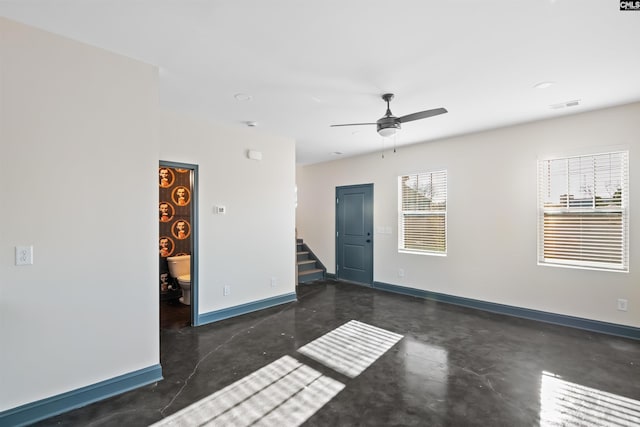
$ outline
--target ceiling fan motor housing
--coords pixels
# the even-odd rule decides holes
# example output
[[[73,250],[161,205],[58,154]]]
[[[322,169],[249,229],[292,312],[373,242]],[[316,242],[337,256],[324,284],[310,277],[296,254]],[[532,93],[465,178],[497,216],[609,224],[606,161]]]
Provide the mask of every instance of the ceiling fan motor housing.
[[[376,121],[377,127],[377,132],[384,136],[385,131],[390,134],[392,134],[401,129],[401,124],[397,117],[393,116],[386,116]]]

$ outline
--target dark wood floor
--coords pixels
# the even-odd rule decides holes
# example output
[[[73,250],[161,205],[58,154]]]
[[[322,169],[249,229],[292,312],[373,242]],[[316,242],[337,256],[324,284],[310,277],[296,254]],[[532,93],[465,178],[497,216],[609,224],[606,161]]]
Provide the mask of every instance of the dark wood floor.
[[[160,325],[161,329],[178,329],[190,326],[191,322],[190,318],[191,316],[191,306],[180,303],[178,299],[171,300],[160,301]]]

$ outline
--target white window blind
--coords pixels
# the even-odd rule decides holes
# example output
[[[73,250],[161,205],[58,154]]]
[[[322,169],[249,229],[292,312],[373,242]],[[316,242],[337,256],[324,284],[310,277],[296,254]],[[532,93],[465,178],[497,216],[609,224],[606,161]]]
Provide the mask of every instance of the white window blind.
[[[447,174],[446,170],[435,171],[402,176],[398,178],[399,186],[399,250],[407,252],[446,254],[447,192]]]
[[[539,263],[611,270],[628,271],[628,152],[614,152],[610,153],[573,157],[561,158],[539,161],[539,236],[538,255]]]

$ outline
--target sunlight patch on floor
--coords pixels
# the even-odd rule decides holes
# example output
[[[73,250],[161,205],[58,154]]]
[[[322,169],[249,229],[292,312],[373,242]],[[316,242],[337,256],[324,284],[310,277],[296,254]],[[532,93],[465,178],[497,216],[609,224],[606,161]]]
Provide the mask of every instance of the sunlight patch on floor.
[[[236,427],[247,426],[299,426],[344,388],[344,384],[330,378],[288,356],[284,356],[242,379],[153,425],[158,427],[179,426],[232,426]]]
[[[604,426],[627,427],[640,425],[640,401],[628,398],[604,391],[569,382],[552,373],[542,371],[540,394],[540,425],[545,427],[556,426]]]
[[[347,323],[333,330],[300,348],[298,352],[339,372],[351,378],[355,378],[398,342],[404,336],[357,321],[352,320]]]

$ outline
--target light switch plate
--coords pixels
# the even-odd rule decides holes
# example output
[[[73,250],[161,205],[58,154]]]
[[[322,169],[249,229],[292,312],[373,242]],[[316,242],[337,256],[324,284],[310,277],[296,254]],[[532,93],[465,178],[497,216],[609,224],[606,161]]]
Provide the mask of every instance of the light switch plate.
[[[33,265],[33,246],[15,246],[15,264],[19,266],[20,265]]]

